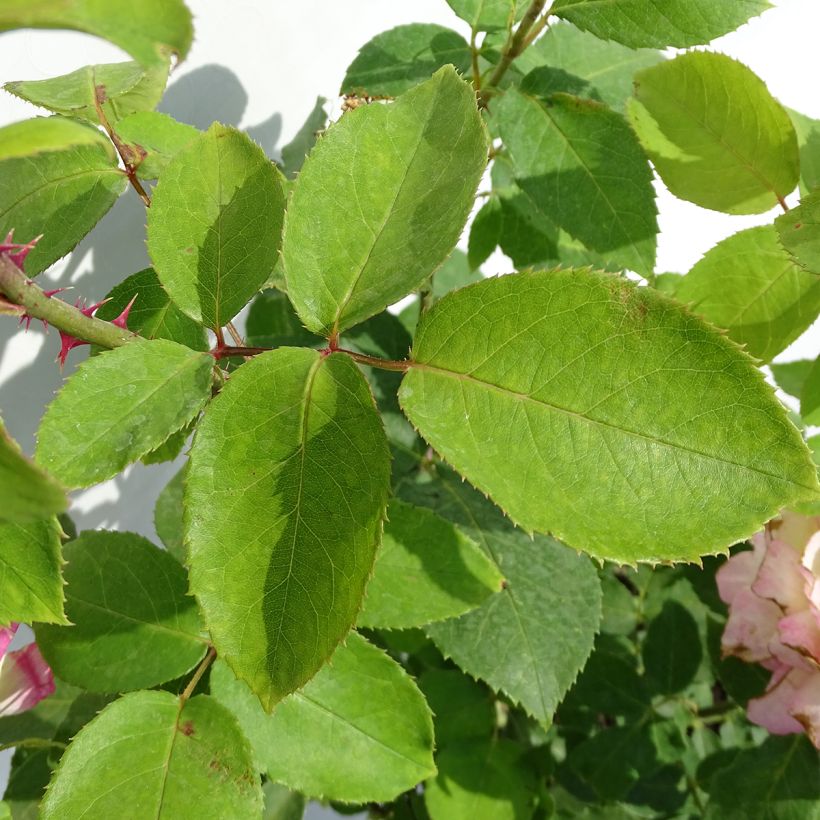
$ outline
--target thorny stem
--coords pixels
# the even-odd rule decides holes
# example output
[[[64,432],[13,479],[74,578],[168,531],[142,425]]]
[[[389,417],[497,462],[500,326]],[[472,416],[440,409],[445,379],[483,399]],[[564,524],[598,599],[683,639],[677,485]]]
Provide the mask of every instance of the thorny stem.
[[[548,26],[549,24],[549,12],[543,14],[533,26],[525,38],[522,49],[522,51],[529,47]]]
[[[776,194],[778,202],[782,209],[786,212],[790,210],[788,205],[785,200],[780,194]]]
[[[226,327],[235,344],[240,347],[244,346],[244,341],[242,338],[233,322],[228,322]]]
[[[12,302],[23,307],[28,316],[45,321],[58,329],[79,339],[108,348],[120,347],[136,338],[135,334],[128,330],[94,317],[85,315],[77,308],[56,298],[46,296],[43,290],[26,276],[6,255],[0,254],[0,292]]]
[[[388,360],[370,356],[341,348],[337,348],[335,352],[347,354],[356,362],[377,368],[392,371],[405,372],[412,366],[412,362],[408,360]],[[329,350],[326,352],[334,352]]]
[[[180,703],[180,712],[187,701],[192,695],[197,685],[208,668],[216,657],[216,651],[214,647],[210,646],[206,655],[196,670],[194,674],[184,690],[179,697]]]
[[[275,348],[238,346],[228,346],[223,344],[210,351],[210,354],[217,360],[234,356],[252,357],[268,351]]]
[[[495,68],[486,86],[479,94],[479,107],[486,108],[493,90],[497,88],[513,61],[522,53],[529,43],[527,38],[543,11],[547,0],[533,0],[516,30],[511,33],[502,51],[501,59]]]
[[[136,172],[138,163],[134,162],[135,157],[132,149],[121,141],[110,124],[104,112],[102,105],[106,101],[105,87],[101,85],[95,85],[94,103],[96,112],[99,120],[115,147],[123,162],[126,174],[131,185],[146,207],[151,207],[151,198],[139,180]]]

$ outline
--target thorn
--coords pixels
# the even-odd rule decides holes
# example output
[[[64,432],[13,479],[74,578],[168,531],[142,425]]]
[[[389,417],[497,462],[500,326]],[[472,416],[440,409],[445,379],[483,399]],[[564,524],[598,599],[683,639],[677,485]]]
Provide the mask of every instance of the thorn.
[[[127,330],[127,322],[130,311],[136,300],[138,294],[135,294],[118,317],[112,320],[112,324],[116,325],[121,328]]]
[[[56,360],[60,362],[60,369],[62,370],[65,364],[68,354],[73,348],[88,344],[90,342],[82,341],[73,336],[62,331],[60,331],[61,347]]]
[[[89,318],[93,317],[94,313],[104,304],[111,300],[107,298],[89,306],[85,306],[85,301],[80,297],[75,303],[75,307],[82,313]]]
[[[42,292],[48,299],[59,293],[69,290],[70,288],[66,287],[62,287],[51,290],[45,291]]]
[[[24,262],[28,254],[42,237],[42,234],[24,244],[13,242],[13,229],[7,235],[3,243],[0,243],[0,253],[6,253],[10,259],[22,271]]]

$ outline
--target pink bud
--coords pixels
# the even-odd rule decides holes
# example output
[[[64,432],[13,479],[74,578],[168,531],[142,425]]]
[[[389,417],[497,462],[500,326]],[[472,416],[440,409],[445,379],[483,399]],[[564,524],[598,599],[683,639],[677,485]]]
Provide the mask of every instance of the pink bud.
[[[41,700],[54,692],[54,682],[51,670],[43,658],[36,644],[32,643],[20,650],[5,654],[0,661],[0,717],[17,714],[33,707]]]

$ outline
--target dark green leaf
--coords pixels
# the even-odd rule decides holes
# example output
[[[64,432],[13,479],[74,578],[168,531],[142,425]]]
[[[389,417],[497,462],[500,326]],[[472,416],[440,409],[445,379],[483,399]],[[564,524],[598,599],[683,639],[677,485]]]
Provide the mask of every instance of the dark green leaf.
[[[262,793],[258,775],[253,766],[250,748],[229,711],[210,697],[201,694],[184,703],[166,691],[143,691],[127,694],[104,709],[99,716],[81,730],[64,755],[41,806],[41,820],[62,820],[85,817],[172,820],[190,816],[194,803],[197,820],[219,820],[259,817],[262,810]]]
[[[187,594],[187,576],[180,564],[169,555],[138,535],[100,530],[85,532],[65,547],[66,611],[71,626],[37,626],[37,641],[48,663],[62,680],[92,691],[119,692],[151,687],[181,676],[193,668],[204,655],[207,642],[201,635],[202,628],[195,602]]]
[[[470,268],[477,269],[486,261],[501,241],[504,224],[504,216],[501,201],[495,197],[490,197],[478,212],[473,220],[470,230],[468,252],[468,259]]]
[[[183,539],[183,501],[184,483],[187,466],[180,469],[159,494],[154,511],[154,522],[157,533],[168,551],[182,564],[186,564],[186,557]]]
[[[294,346],[317,347],[323,342],[321,338],[309,332],[302,324],[286,294],[274,288],[269,288],[258,294],[251,303],[246,322],[246,343],[251,346],[270,347]]]
[[[430,711],[420,691],[399,665],[356,633],[351,633],[346,644],[337,649],[331,661],[301,691],[294,693],[278,704],[271,715],[266,715],[246,685],[235,678],[227,666],[219,662],[212,672],[211,683],[215,696],[233,711],[252,744],[259,764],[271,778],[308,795],[352,802],[389,801],[435,772],[433,761],[433,729]]]
[[[452,65],[462,74],[469,72],[471,58],[469,45],[460,35],[450,29],[434,24],[415,24],[402,25],[381,33],[361,47],[357,56],[348,68],[340,90],[341,94],[369,97],[394,97],[407,91],[417,84],[429,79],[437,70],[447,65]]]
[[[282,348],[259,356],[238,368],[200,422],[192,450],[186,489],[186,517],[191,583],[218,651],[241,679],[247,681],[268,711],[284,696],[304,684],[316,673],[350,629],[358,613],[379,542],[389,486],[389,457],[386,439],[367,384],[356,365],[344,353],[326,356],[308,349]]]
[[[288,208],[282,251],[289,295],[308,330],[325,335],[341,332],[377,313],[423,283],[451,252],[473,205],[475,191],[487,160],[487,136],[476,106],[474,91],[448,66],[391,104],[364,105],[345,114],[319,141],[299,174]]]
[[[646,674],[656,691],[662,694],[673,694],[682,690],[692,681],[700,665],[702,654],[699,631],[695,619],[682,605],[673,601],[666,601],[660,614],[651,621],[642,651]]]
[[[67,381],[47,410],[39,427],[36,460],[69,487],[86,487],[110,478],[129,464],[157,448],[173,433],[182,428],[198,413],[210,398],[213,358],[162,338],[151,341],[136,339],[126,345],[100,354],[84,362]]]
[[[220,327],[232,319],[269,277],[277,258],[285,201],[283,178],[261,149],[244,134],[232,128],[216,123],[175,155],[160,176],[148,214],[148,249],[159,279],[176,305],[193,319],[212,328]]]
[[[800,409],[802,418],[805,424],[810,425],[816,425],[820,424],[820,356],[814,363],[811,369],[808,373],[800,395],[801,401]]]
[[[770,367],[773,377],[779,388],[792,397],[799,398],[808,375],[814,363],[812,360],[802,360],[792,362],[772,363]]]
[[[504,143],[509,152],[517,183],[546,217],[613,264],[645,274],[654,270],[657,224],[651,169],[634,135],[623,118],[601,104],[558,93],[544,101],[509,89],[495,110]]]
[[[750,359],[731,342],[651,288],[639,288],[619,277],[578,270],[518,274],[482,281],[445,297],[423,316],[414,343],[413,362],[402,383],[399,401],[413,424],[451,464],[527,529],[550,532],[593,555],[623,562],[690,559],[719,551],[753,533],[784,505],[817,497],[817,475],[806,446]]]
[[[418,683],[434,715],[436,744],[439,749],[461,741],[479,738],[489,738],[494,732],[496,720],[494,700],[488,689],[458,670],[446,669],[430,669],[421,676]]]

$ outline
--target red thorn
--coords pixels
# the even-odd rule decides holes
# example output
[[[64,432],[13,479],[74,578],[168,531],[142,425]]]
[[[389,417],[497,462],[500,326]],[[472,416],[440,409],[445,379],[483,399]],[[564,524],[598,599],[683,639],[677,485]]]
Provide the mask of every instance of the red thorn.
[[[42,234],[36,237],[29,242],[24,244],[13,242],[13,230],[7,234],[4,242],[0,244],[0,253],[6,253],[15,265],[22,270],[24,262],[28,254],[42,237]]]
[[[71,288],[58,288],[42,292],[48,299],[59,293],[69,290]]]
[[[135,294],[118,317],[112,320],[112,324],[127,330],[127,322],[130,311],[136,300],[138,294]]]
[[[82,341],[60,330],[61,348],[56,360],[59,361],[61,370],[64,367],[68,354],[73,348],[88,344],[90,342]]]
[[[106,299],[89,306],[85,306],[85,301],[80,297],[75,303],[76,308],[87,317],[93,317],[94,313],[104,304],[111,299]]]

